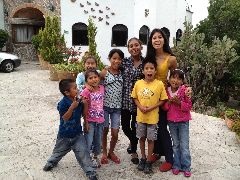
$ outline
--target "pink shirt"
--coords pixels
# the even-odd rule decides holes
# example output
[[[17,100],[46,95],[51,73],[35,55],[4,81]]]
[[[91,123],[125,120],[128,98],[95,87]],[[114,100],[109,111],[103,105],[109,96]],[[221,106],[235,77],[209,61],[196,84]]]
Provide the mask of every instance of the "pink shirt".
[[[164,110],[168,111],[167,113],[167,117],[168,121],[175,122],[184,122],[188,121],[192,119],[191,116],[190,111],[192,107],[192,103],[190,98],[188,98],[185,94],[186,88],[183,84],[178,90],[176,94],[180,99],[181,101],[180,105],[179,105],[172,103],[166,102],[163,107]],[[171,92],[171,88],[168,88],[167,91],[168,98],[170,99],[175,95]]]
[[[100,87],[98,91],[92,92],[86,88],[82,91],[80,95],[86,98],[88,102],[88,114],[86,119],[88,122],[92,122],[103,123],[104,121],[103,101],[104,97],[104,86],[100,85],[98,86]]]

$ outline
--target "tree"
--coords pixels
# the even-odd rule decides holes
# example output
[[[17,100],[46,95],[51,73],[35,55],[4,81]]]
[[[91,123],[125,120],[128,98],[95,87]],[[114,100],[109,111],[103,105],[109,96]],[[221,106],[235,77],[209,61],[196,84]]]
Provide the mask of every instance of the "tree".
[[[233,40],[236,40],[237,42],[234,46],[237,51],[238,54],[240,54],[240,30],[239,32],[240,26],[240,1],[238,0],[210,0],[210,5],[208,9],[208,17],[204,20],[200,22],[200,23],[197,27],[199,33],[204,33],[206,37],[205,38],[204,42],[205,42],[209,45],[211,45],[212,41],[216,38],[220,38],[221,39],[225,36]],[[234,62],[231,66],[231,78],[230,78],[235,84],[235,86],[239,86],[240,82],[240,57],[238,60]]]
[[[0,50],[4,47],[7,41],[9,36],[7,32],[5,30],[1,29],[0,30]]]
[[[50,64],[54,64],[61,63],[63,60],[63,52],[65,48],[65,42],[64,37],[65,36],[61,35],[59,18],[55,16],[52,17],[48,16],[46,18],[45,28],[44,29],[39,31],[39,34],[41,38],[39,46],[39,50],[41,55],[46,62],[47,60]]]
[[[87,31],[88,29],[88,34],[89,50],[89,55],[94,56],[96,58],[97,62],[98,69],[101,70],[104,68],[104,64],[102,63],[101,58],[98,53],[96,49],[97,49],[97,45],[95,39],[97,32],[97,28],[94,23],[92,19],[90,17],[88,20],[88,26]]]
[[[180,42],[173,49],[174,53],[178,59],[179,67],[185,71],[188,82],[193,89],[194,94],[193,99],[198,110],[206,110],[207,105],[215,106],[219,101],[223,101],[228,99],[228,90],[233,85],[229,83],[229,75],[231,71],[232,64],[239,58],[234,47],[237,41],[233,41],[225,36],[220,40],[220,38],[215,38],[212,43],[208,45],[204,43],[205,35],[202,33],[198,33],[198,29],[193,29],[189,24],[185,23],[185,30],[182,37]]]

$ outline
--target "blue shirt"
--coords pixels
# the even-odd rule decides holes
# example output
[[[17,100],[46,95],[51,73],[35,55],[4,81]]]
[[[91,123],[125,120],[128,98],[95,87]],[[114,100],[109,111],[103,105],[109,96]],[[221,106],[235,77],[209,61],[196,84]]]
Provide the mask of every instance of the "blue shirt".
[[[83,107],[82,103],[79,103],[78,107],[75,108],[72,115],[69,120],[65,121],[64,121],[62,117],[68,110],[72,103],[72,100],[65,96],[64,96],[60,102],[58,103],[57,110],[59,111],[60,117],[60,123],[59,127],[58,136],[60,138],[72,138],[82,133],[81,118],[82,113],[83,111]]]

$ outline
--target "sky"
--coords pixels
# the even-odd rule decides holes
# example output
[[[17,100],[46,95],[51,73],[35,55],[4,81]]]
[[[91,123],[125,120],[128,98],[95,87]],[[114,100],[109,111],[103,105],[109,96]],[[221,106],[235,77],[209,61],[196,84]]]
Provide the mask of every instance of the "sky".
[[[195,28],[197,23],[198,24],[201,20],[205,19],[208,15],[208,11],[207,8],[209,5],[209,0],[188,0],[189,4],[192,5],[191,11],[192,9],[193,13],[192,18],[192,23]]]

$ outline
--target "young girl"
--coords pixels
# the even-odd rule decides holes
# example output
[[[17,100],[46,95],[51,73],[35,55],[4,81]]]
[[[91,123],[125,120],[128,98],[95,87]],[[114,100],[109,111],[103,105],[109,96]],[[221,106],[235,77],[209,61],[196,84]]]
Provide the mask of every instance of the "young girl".
[[[167,118],[171,136],[173,140],[173,146],[174,160],[172,169],[172,173],[176,175],[181,171],[183,171],[186,178],[191,176],[190,168],[191,164],[191,158],[189,148],[189,120],[191,120],[191,116],[190,111],[192,107],[192,103],[190,98],[188,97],[186,91],[189,89],[183,85],[184,79],[184,72],[178,69],[176,69],[170,72],[169,82],[170,86],[167,89],[168,98],[169,98],[168,102],[164,104],[164,109],[167,110]]]
[[[77,87],[80,92],[84,89],[85,85],[85,72],[88,70],[92,69],[96,69],[97,67],[97,63],[96,59],[92,56],[89,56],[87,57],[83,60],[84,66],[85,71],[78,74],[76,80]]]
[[[85,88],[81,93],[82,97],[87,100],[88,108],[87,106],[87,111],[84,112],[86,119],[84,126],[85,130],[85,137],[86,139],[89,152],[90,153],[92,145],[93,145],[93,151],[92,149],[93,157],[92,155],[93,166],[96,167],[100,167],[100,163],[97,157],[101,152],[102,134],[103,133],[104,121],[103,101],[104,95],[104,87],[103,85],[99,85],[100,79],[100,77],[97,71],[93,69],[91,69],[85,72],[85,79],[87,84],[92,87],[90,92],[89,88]]]
[[[124,57],[124,53],[121,50],[117,49],[112,49],[109,54],[108,57],[110,61],[110,67],[107,69],[109,70],[105,69],[101,72],[102,79],[104,79],[105,92],[104,103],[104,118],[105,120],[103,136],[103,146],[102,144],[103,150],[103,154],[101,159],[101,163],[103,164],[107,164],[108,162],[108,158],[112,160],[114,162],[118,164],[120,163],[120,159],[115,155],[114,150],[118,139],[118,135],[120,123],[121,110],[122,102],[122,93],[123,81],[122,76],[120,70],[120,66]],[[108,154],[107,153],[107,136],[109,129],[109,124],[111,124],[111,132],[110,148]],[[111,119],[111,123],[110,122]]]
[[[143,77],[142,74],[143,67],[142,66],[143,57],[141,56],[142,45],[141,41],[137,38],[134,37],[128,40],[128,52],[129,52],[131,56],[123,59],[122,64],[123,87],[122,96],[121,122],[123,132],[128,138],[130,142],[130,146],[127,148],[127,152],[132,155],[131,160],[133,164],[138,164],[139,162],[137,151],[138,138],[136,136],[136,120],[137,110],[136,106],[131,97],[131,93],[134,86],[135,82]]]

